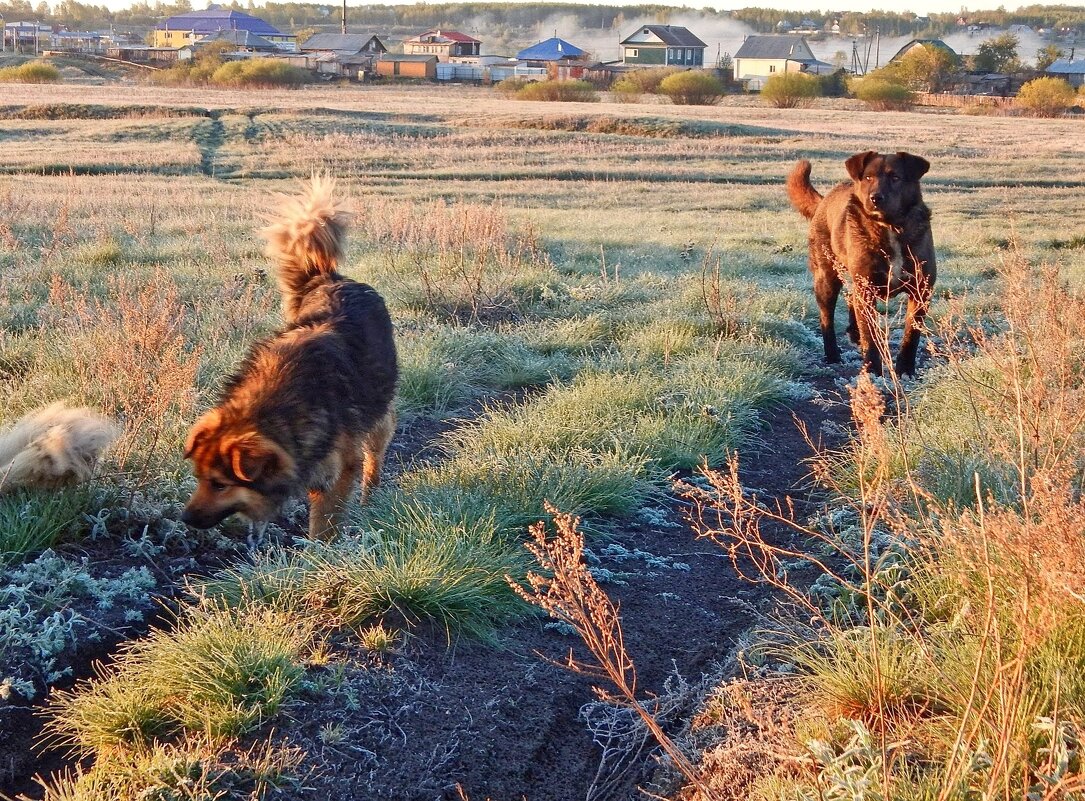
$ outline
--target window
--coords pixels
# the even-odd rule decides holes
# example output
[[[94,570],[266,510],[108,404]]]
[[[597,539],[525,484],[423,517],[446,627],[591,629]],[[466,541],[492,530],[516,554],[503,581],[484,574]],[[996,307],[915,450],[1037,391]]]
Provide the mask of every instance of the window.
[[[639,57],[639,49],[635,48],[626,48],[626,58],[635,58]]]
[[[774,65],[770,65],[769,68],[769,72],[771,73],[775,73],[776,71],[776,66]]]
[[[693,53],[692,49],[686,49],[685,54],[685,60],[687,61],[691,61],[692,59],[692,53]]]

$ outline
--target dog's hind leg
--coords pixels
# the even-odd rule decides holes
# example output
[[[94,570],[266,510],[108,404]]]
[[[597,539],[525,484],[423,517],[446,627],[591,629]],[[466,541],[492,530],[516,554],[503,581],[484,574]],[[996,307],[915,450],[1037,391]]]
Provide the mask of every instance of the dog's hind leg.
[[[826,267],[814,268],[814,290],[819,309],[819,318],[824,348],[825,358],[828,363],[839,363],[841,359],[835,328],[835,311],[838,298],[842,287],[842,283],[831,267]]]
[[[390,409],[366,436],[363,443],[362,490],[362,504],[367,502],[373,490],[379,487],[385,454],[395,431],[397,420],[394,409]]]
[[[361,463],[357,456],[357,446],[353,442],[343,446],[340,457],[340,472],[327,490],[310,490],[310,539],[327,539],[341,531],[347,506],[361,470]]]

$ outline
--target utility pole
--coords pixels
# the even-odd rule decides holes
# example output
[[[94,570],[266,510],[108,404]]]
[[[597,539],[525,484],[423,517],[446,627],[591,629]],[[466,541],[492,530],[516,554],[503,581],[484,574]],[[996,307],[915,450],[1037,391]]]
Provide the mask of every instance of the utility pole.
[[[341,25],[341,33],[345,35],[347,32],[347,0],[343,0],[342,8]]]

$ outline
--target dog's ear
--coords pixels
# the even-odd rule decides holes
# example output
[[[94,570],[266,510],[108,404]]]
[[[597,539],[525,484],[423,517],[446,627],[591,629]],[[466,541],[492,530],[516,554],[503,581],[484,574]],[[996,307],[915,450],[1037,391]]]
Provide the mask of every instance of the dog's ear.
[[[905,179],[911,181],[917,181],[929,171],[931,165],[926,159],[904,152],[898,152],[896,155],[899,162],[902,165]]]
[[[864,171],[871,160],[879,154],[874,151],[866,151],[864,152],[855,154],[846,160],[845,164],[848,174],[852,179],[857,181],[861,179]]]
[[[190,430],[184,449],[183,458],[188,459],[192,457],[198,444],[218,427],[221,420],[221,415],[217,409],[212,409],[199,418]]]
[[[223,453],[234,475],[242,482],[253,483],[273,475],[291,479],[295,471],[294,461],[285,450],[272,441],[257,434],[253,434],[236,439],[224,444]]]

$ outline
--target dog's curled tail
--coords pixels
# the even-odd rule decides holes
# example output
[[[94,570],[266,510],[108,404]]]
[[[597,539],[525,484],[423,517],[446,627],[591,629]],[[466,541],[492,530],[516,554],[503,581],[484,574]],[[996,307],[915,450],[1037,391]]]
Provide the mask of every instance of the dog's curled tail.
[[[334,274],[341,256],[347,217],[345,212],[335,200],[335,180],[326,176],[314,175],[299,197],[283,197],[278,212],[272,218],[272,222],[260,232],[268,242],[264,253],[277,263],[279,280],[287,310],[296,310],[308,282],[315,276]]]
[[[809,219],[813,217],[818,204],[823,197],[813,186],[810,181],[811,163],[804,159],[799,161],[788,176],[786,185],[789,198],[792,204],[805,218]]]
[[[58,402],[24,416],[9,430],[0,435],[0,492],[22,488],[51,488],[84,482],[90,478],[103,450],[119,436],[119,429],[111,420],[88,408],[71,408]]]

